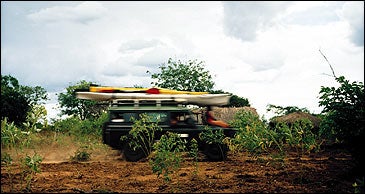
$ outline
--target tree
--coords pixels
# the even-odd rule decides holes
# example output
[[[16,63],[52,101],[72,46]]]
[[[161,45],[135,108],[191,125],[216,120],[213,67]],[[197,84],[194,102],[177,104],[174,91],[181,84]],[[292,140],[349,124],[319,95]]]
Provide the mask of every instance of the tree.
[[[161,73],[155,73],[151,74],[152,79],[157,79],[157,81],[150,83],[158,87],[178,90],[202,92],[203,91],[211,91],[215,83],[212,81],[212,77],[208,71],[204,69],[204,62],[199,62],[196,60],[190,60],[185,64],[179,60],[176,61],[170,58],[169,59],[167,65],[163,64],[159,66]],[[151,73],[148,70],[147,73]]]
[[[48,99],[47,91],[43,88],[40,86],[31,87],[29,86],[21,86],[21,92],[26,98],[31,106],[33,106],[42,104],[46,103],[44,102],[50,99]]]
[[[97,106],[97,102],[91,100],[87,100],[81,99],[76,98],[75,90],[87,90],[92,83],[84,80],[82,80],[77,83],[66,88],[66,93],[60,93],[58,96],[58,100],[61,107],[61,114],[78,116],[81,120],[84,120],[90,118],[95,118],[101,115],[101,111],[106,108],[104,107],[106,106],[98,105]]]
[[[351,152],[360,165],[365,162],[363,152],[364,154],[365,124],[365,105],[364,84],[361,82],[354,82],[350,83],[343,75],[339,77],[335,77],[335,80],[341,85],[337,88],[333,87],[321,87],[319,105],[324,107],[322,113],[325,114],[324,122],[322,131],[334,131],[337,138],[349,146]]]
[[[17,125],[19,125],[26,121],[28,112],[33,110],[34,107],[42,103],[48,99],[47,93],[45,89],[39,86],[33,87],[20,85],[17,79],[9,74],[5,76],[1,76],[1,117],[2,119],[6,117],[8,118],[8,121],[13,122]]]
[[[230,94],[231,96],[229,104],[222,107],[242,107],[247,106],[249,107],[250,105],[249,100],[246,98],[240,97],[231,93],[225,92],[222,90],[214,90],[216,91],[212,91],[209,93],[216,94],[224,94],[222,93]]]
[[[306,108],[300,108],[296,106],[290,106],[284,107],[271,104],[270,104],[268,105],[267,106],[267,111],[274,111],[274,113],[278,116],[288,115],[288,114],[296,112],[300,112],[309,113],[310,115],[310,111]]]

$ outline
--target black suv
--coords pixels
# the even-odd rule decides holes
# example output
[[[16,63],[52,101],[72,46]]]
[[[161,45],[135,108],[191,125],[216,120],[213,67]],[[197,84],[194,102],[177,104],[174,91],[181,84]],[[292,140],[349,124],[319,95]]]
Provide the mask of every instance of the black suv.
[[[141,115],[144,114],[151,118],[152,122],[158,122],[158,126],[162,128],[162,131],[158,131],[155,135],[155,140],[158,141],[162,135],[169,131],[179,134],[180,137],[186,139],[188,144],[193,138],[198,141],[199,150],[203,152],[209,160],[224,160],[227,156],[228,147],[224,144],[209,144],[200,140],[199,135],[204,130],[206,129],[207,124],[202,113],[193,113],[186,105],[180,104],[174,101],[167,101],[125,100],[119,100],[109,108],[109,120],[104,123],[102,134],[103,139],[103,143],[108,145],[115,149],[123,151],[125,158],[129,161],[137,161],[143,158],[147,157],[142,150],[138,149],[135,150],[131,148],[127,140],[122,141],[121,136],[128,136],[129,132],[132,128],[135,119],[141,118]],[[235,128],[225,128],[214,126],[208,126],[212,130],[223,129],[224,135],[228,137],[233,137],[235,133]]]

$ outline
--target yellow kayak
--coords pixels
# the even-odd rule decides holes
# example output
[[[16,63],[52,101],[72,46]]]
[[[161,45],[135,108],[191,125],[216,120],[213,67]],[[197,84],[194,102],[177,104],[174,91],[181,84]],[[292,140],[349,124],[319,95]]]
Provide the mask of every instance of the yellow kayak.
[[[125,87],[121,87],[101,86],[90,86],[89,89],[90,92],[109,93],[140,93],[159,94],[183,94],[196,95],[209,94],[209,92],[202,92],[182,91],[174,90],[162,88],[141,88]]]
[[[147,88],[140,88],[124,87],[120,87],[102,86],[90,86],[89,89],[90,92],[110,93],[123,92],[130,93],[134,92],[143,93],[147,90],[149,89]]]
[[[161,94],[139,93],[122,93],[94,92],[80,91],[76,91],[76,97],[79,99],[83,99],[99,101],[126,100],[173,100],[177,102],[183,102],[186,104],[193,104],[201,106],[213,105],[214,106],[220,106],[229,104],[230,96],[229,94],[203,94],[199,95],[179,94]]]

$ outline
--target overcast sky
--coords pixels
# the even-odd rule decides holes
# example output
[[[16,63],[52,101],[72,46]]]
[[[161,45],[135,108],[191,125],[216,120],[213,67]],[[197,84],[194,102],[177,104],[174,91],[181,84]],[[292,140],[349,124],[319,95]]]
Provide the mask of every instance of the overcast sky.
[[[82,80],[90,81],[101,85],[131,87],[135,85],[150,87],[151,77],[146,71],[159,72],[158,66],[167,62],[169,58],[185,61],[196,59],[204,62],[206,69],[212,74],[216,89],[226,91],[248,99],[252,107],[256,108],[260,116],[271,117],[266,111],[267,104],[283,106],[296,106],[309,109],[312,113],[319,113],[324,108],[318,106],[320,86],[337,86],[328,63],[320,53],[319,49],[324,53],[334,69],[336,76],[342,75],[351,81],[364,81],[364,1],[315,1],[286,2],[212,1],[198,2],[194,1],[134,2],[112,1],[108,2],[58,1],[1,1],[1,75],[13,75],[23,85],[44,87],[48,92],[51,99],[46,105],[50,118],[57,114],[57,93],[62,92],[65,88]]]

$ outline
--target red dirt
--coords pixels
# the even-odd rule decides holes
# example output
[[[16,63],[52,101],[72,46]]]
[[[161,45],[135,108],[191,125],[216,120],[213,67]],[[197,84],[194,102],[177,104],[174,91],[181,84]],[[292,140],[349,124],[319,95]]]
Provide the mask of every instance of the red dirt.
[[[354,193],[352,185],[357,178],[352,174],[353,164],[351,156],[344,149],[333,147],[329,147],[318,153],[297,157],[297,152],[291,152],[281,159],[273,159],[272,155],[261,155],[257,157],[250,156],[246,153],[233,154],[229,153],[227,161],[211,162],[205,160],[204,156],[200,157],[198,164],[198,173],[194,175],[195,168],[192,160],[188,158],[182,164],[180,170],[171,176],[172,182],[165,182],[162,176],[158,177],[153,173],[148,161],[132,162],[125,161],[118,151],[108,149],[93,152],[89,162],[72,162],[64,156],[63,160],[55,159],[54,155],[44,154],[44,159],[40,166],[41,171],[33,178],[30,191],[25,191],[26,183],[22,179],[22,171],[20,166],[15,163],[7,167],[1,166],[1,192],[71,193],[86,192],[90,193],[109,192],[158,193],[184,192],[193,193],[236,193],[240,192],[285,193]]]

